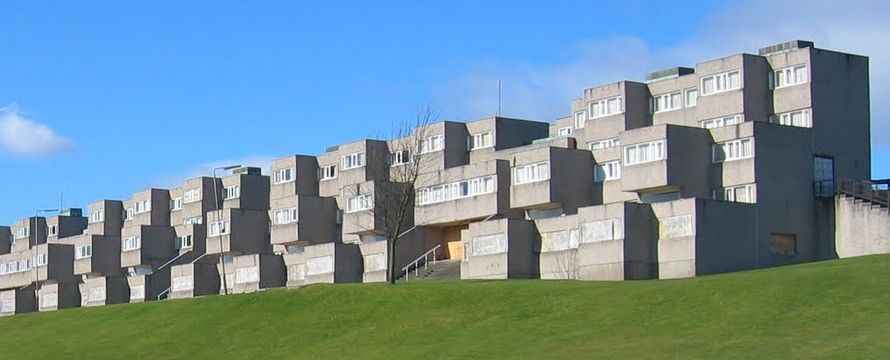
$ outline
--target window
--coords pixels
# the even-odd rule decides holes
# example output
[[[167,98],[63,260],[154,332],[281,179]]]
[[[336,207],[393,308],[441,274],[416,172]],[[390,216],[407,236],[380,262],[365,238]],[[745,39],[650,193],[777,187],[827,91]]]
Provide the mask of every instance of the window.
[[[815,195],[823,197],[833,197],[835,189],[834,180],[834,162],[833,158],[821,156],[814,156],[814,169]]]
[[[713,199],[719,200],[747,203],[756,203],[756,189],[754,184],[743,185],[721,188],[713,190]]]
[[[48,236],[54,236],[58,235],[58,229],[57,225],[51,225],[49,226],[48,227]]]
[[[183,202],[186,203],[191,203],[196,202],[201,200],[201,189],[199,188],[193,188],[185,191],[183,197]]]
[[[361,195],[352,196],[347,198],[346,211],[348,213],[356,212],[361,211],[373,209],[373,198],[371,194],[359,194]]]
[[[685,90],[685,106],[688,107],[692,107],[697,105],[698,93],[698,89],[696,88],[693,88]]]
[[[90,213],[89,223],[95,223],[104,221],[104,214],[103,210],[98,210]]]
[[[806,83],[808,80],[808,76],[807,65],[798,65],[795,66],[779,69],[774,72],[775,88],[779,88]]]
[[[126,251],[136,250],[141,248],[141,236],[133,236],[124,239],[122,243],[121,250]]]
[[[274,213],[274,219],[276,225],[292,223],[298,221],[298,211],[296,207],[291,208],[276,210]]]
[[[23,272],[21,271],[26,271],[30,269],[30,260],[26,259],[22,259],[24,260],[20,260],[19,263],[18,267],[19,267],[18,271]]]
[[[481,177],[428,187],[419,189],[416,202],[420,205],[424,205],[437,203],[490,193],[495,192],[495,175],[491,175]]]
[[[345,155],[341,157],[342,163],[342,170],[347,170],[361,167],[365,165],[365,152],[360,152],[358,153],[354,153]]]
[[[558,136],[568,136],[572,135],[573,131],[573,128],[571,127],[563,127],[558,129]]]
[[[173,211],[182,209],[183,202],[183,198],[181,197],[174,197],[176,198],[171,198],[170,203],[170,210]]]
[[[810,113],[810,109],[801,109],[803,110],[798,110],[774,115],[770,117],[770,122],[782,125],[808,128],[812,127],[812,123]]]
[[[135,200],[134,208],[135,214],[138,214],[147,212],[151,210],[151,201],[149,200],[137,200],[136,202]]]
[[[617,114],[622,112],[621,100],[621,96],[617,96],[609,98],[593,101],[588,104],[588,109],[590,114],[590,118],[597,118]]]
[[[702,121],[700,123],[700,127],[707,129],[717,128],[722,127],[740,124],[742,122],[741,115],[737,114],[738,115],[733,115],[719,118]]]
[[[748,138],[749,139],[741,139],[713,145],[713,162],[716,163],[749,158],[753,156],[753,148],[752,139]]]
[[[227,234],[229,234],[230,230],[229,226],[231,222],[227,221],[216,221],[218,222],[213,222],[209,224],[208,232],[208,236],[217,236]]]
[[[574,127],[580,129],[584,128],[585,127],[585,123],[587,119],[586,112],[584,111],[579,111],[574,113]]]
[[[186,235],[182,236],[178,236],[175,241],[175,248],[178,249],[185,249],[192,248],[193,244],[193,236],[191,235]]]
[[[33,262],[35,265],[35,267],[39,267],[46,266],[48,263],[48,254],[46,253],[40,253],[34,257]]]
[[[653,113],[656,113],[680,109],[683,107],[683,96],[681,91],[672,93],[659,95],[655,96],[650,99],[651,103],[651,109]]]
[[[494,147],[494,134],[492,131],[488,131],[471,135],[468,139],[468,149],[473,150]]]
[[[514,184],[517,185],[548,180],[550,176],[549,161],[514,167]]]
[[[395,166],[407,164],[410,162],[410,155],[409,150],[400,150],[390,154],[390,160],[391,166]]]
[[[223,188],[223,199],[225,200],[232,199],[240,197],[240,186],[236,185],[232,186]]]
[[[606,162],[602,164],[596,164],[594,168],[594,182],[600,182],[618,179],[620,179],[621,175],[621,167],[619,161],[613,161],[611,162]]]
[[[336,165],[327,165],[329,166],[324,166],[320,168],[319,169],[319,180],[328,180],[336,178]]]
[[[285,169],[279,169],[274,171],[273,176],[273,183],[278,184],[293,181],[294,177],[295,168],[287,168]]]
[[[7,265],[7,273],[14,273],[18,272],[18,262],[16,261],[14,261],[10,263],[5,264]]]
[[[24,227],[19,228],[16,234],[16,238],[25,238],[29,236],[29,227],[26,226]]]
[[[444,150],[444,137],[441,135],[434,135],[420,140],[419,145],[419,153],[424,154]]]
[[[75,258],[77,259],[81,259],[90,258],[92,254],[92,245],[84,245],[82,246],[78,246],[76,247]]]
[[[741,87],[740,72],[738,69],[733,71],[727,72],[704,77],[701,80],[702,95],[710,95],[731,90],[737,89]]]
[[[184,219],[183,224],[185,225],[202,224],[204,219],[200,216],[195,216],[197,217],[193,217]]]
[[[129,209],[124,210],[123,215],[124,220],[132,220],[134,216],[134,210],[131,208],[127,208]]]
[[[625,157],[624,162],[626,166],[661,160],[665,158],[664,140],[661,140],[651,142],[632,145],[625,147]]]
[[[796,256],[796,234],[786,233],[770,233],[770,254],[774,256],[785,257],[792,257]]]
[[[598,150],[615,147],[620,146],[620,141],[618,137],[614,138],[606,139],[603,140],[595,141],[588,143],[589,150]]]

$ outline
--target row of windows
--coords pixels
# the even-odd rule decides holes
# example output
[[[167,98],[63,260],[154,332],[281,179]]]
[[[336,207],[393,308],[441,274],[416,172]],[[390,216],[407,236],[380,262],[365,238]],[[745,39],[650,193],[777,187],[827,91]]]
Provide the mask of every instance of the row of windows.
[[[425,205],[437,203],[494,192],[495,190],[495,176],[491,175],[445,184],[418,189],[417,204],[421,205]]]
[[[141,236],[132,236],[125,238],[122,242],[121,251],[126,251],[137,250],[141,248]]]
[[[85,245],[81,246],[77,246],[75,250],[75,259],[79,259],[90,258],[92,255],[92,245]]]
[[[31,261],[27,259],[22,260],[14,261],[6,263],[0,263],[0,275],[11,274],[15,273],[24,272],[30,270]]]
[[[184,236],[179,236],[175,239],[175,243],[174,245],[176,249],[185,249],[192,248],[193,244],[193,236],[191,235],[182,235]]]
[[[274,215],[274,223],[277,225],[293,223],[298,221],[298,209],[295,207],[285,209],[275,210]]]
[[[350,213],[355,212],[369,210],[373,209],[374,206],[373,201],[373,196],[370,194],[361,194],[353,196],[347,197],[346,202],[346,213]]]
[[[216,236],[228,234],[230,233],[230,223],[227,219],[223,221],[218,221],[210,223],[208,227],[208,236]]]
[[[224,200],[232,199],[240,197],[240,186],[236,185],[232,186],[223,188],[223,192],[222,190]]]
[[[514,184],[518,185],[548,180],[550,177],[550,172],[549,161],[546,161],[537,163],[514,167]]]

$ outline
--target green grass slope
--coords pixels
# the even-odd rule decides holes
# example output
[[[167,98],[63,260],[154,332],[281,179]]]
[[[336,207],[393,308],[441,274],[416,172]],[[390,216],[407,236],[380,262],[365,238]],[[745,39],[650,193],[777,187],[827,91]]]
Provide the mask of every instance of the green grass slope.
[[[0,357],[11,359],[59,358],[157,359],[232,358],[524,358],[890,358],[890,256],[875,256],[681,280],[618,282],[540,281],[483,281],[415,282],[391,286],[384,284],[320,285],[297,290],[276,290],[250,294],[67,310],[51,313],[29,314],[0,319]]]

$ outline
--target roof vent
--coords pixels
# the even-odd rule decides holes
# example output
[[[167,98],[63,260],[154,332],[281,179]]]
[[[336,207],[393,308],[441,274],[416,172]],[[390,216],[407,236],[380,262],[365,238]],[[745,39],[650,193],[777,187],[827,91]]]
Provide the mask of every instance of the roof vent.
[[[65,208],[67,209],[62,209],[59,213],[60,216],[82,217],[82,210],[79,208]]]
[[[782,52],[798,49],[812,47],[814,46],[813,42],[800,40],[791,41],[770,46],[759,49],[759,55],[765,55]]]
[[[262,169],[258,167],[240,167],[233,170],[232,173],[234,175],[242,174],[247,175],[262,175]]]
[[[646,81],[648,82],[677,77],[694,73],[694,69],[685,67],[673,67],[671,68],[646,74]]]
[[[338,150],[339,149],[339,145],[334,145],[336,146],[331,146],[326,148],[325,151],[327,153],[333,152]]]

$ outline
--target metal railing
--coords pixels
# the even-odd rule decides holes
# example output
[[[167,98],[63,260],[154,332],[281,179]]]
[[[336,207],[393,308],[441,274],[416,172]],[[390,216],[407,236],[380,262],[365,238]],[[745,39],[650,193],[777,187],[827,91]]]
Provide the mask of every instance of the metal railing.
[[[168,295],[171,291],[172,287],[173,286],[169,287],[163,291],[157,296],[157,300],[162,300],[162,298],[165,298],[164,295]]]
[[[406,266],[402,268],[402,271],[405,281],[409,280],[410,274],[412,270],[414,271],[415,279],[419,276],[419,270],[422,264],[424,270],[427,270],[431,259],[434,266],[437,262],[437,251],[441,248],[442,244],[439,244],[416,259],[410,263]]]
[[[853,197],[883,206],[890,206],[890,179],[869,181],[845,179],[815,181],[814,185],[814,190],[816,195],[822,197],[832,197],[837,194]]]

